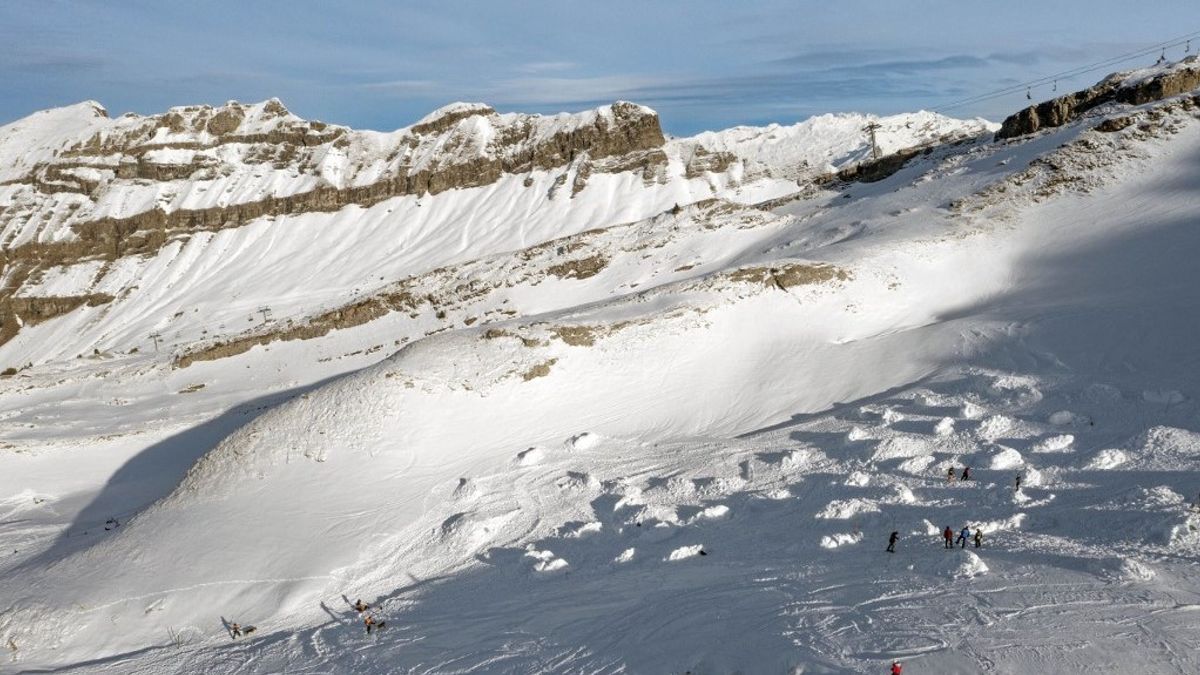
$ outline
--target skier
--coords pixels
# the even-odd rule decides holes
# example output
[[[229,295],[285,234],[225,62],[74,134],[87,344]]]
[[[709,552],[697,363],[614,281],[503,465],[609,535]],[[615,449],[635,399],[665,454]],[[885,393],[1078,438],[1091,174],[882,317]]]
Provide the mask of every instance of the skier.
[[[961,543],[961,548],[965,549],[969,538],[970,534],[969,526],[964,526],[960,533],[958,538],[955,543]]]
[[[898,531],[893,531],[890,536],[888,546],[886,550],[890,553],[895,553],[895,546],[898,540]]]
[[[983,537],[981,529],[977,527],[975,531],[974,538],[974,548],[980,548],[982,544]]]
[[[953,532],[949,526],[946,526],[943,532],[944,546],[947,549],[953,549]]]
[[[356,612],[360,614],[370,608],[370,606],[360,600],[362,599],[357,599],[353,606]]]
[[[231,624],[230,629],[231,636],[235,639],[242,636],[242,630],[239,624],[235,622]]]
[[[1015,477],[1015,491],[1020,491],[1022,478],[1021,474],[1017,474]]]
[[[954,482],[955,478],[956,478],[956,474],[955,470],[952,465],[948,470],[947,478],[948,482]]]
[[[372,632],[372,628],[377,625],[373,615],[367,614],[364,619],[364,624],[368,635]]]
[[[897,661],[893,661],[890,671],[891,675],[901,675],[902,671],[902,664]]]
[[[966,481],[971,480],[970,473],[971,468],[968,465],[963,468],[961,480]]]

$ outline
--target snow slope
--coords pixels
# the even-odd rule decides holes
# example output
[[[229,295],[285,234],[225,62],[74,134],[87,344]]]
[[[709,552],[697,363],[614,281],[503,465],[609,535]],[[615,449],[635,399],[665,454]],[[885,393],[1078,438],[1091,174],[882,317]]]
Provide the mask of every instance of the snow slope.
[[[15,552],[1,558],[0,632],[15,667],[70,672],[881,672],[896,658],[911,672],[1192,672],[1199,663],[1190,642],[1200,616],[1200,519],[1191,508],[1198,481],[1196,309],[1200,119],[1190,98],[1136,107],[1112,106],[1067,126],[1014,142],[939,147],[879,183],[838,186],[765,212],[720,201],[673,210],[667,195],[634,221],[515,251],[447,258],[448,268],[417,280],[421,293],[464,287],[439,320],[397,312],[310,339],[270,341],[239,354],[173,370],[148,354],[63,361],[66,350],[4,385],[3,530]],[[65,339],[74,314],[21,332],[22,350]],[[937,534],[946,526],[984,530],[982,549],[944,551]],[[349,603],[361,596],[388,627],[368,638]],[[1133,115],[1134,123],[1109,134],[1091,130],[1103,118]],[[258,627],[249,639],[230,642],[223,621]],[[973,482],[947,482],[946,470],[971,465]],[[897,554],[882,551],[891,530],[901,535]],[[68,284],[81,270],[42,283]]]

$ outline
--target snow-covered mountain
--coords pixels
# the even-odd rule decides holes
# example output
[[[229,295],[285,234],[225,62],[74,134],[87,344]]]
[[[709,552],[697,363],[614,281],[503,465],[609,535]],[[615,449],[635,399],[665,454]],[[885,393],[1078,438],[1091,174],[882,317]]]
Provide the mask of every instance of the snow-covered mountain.
[[[874,120],[885,159],[873,164],[859,115],[822,116],[790,127],[740,128],[667,141],[652,110],[626,103],[553,118],[498,113],[480,104],[454,104],[390,135],[301,121],[275,101],[108,119],[96,103],[40,113],[0,129],[5,334],[0,361],[16,370],[0,382],[0,531],[13,553],[0,552],[0,635],[12,666],[79,672],[876,672],[900,658],[909,672],[1187,672],[1199,663],[1188,645],[1200,596],[1200,520],[1190,509],[1200,476],[1197,279],[1200,105],[1194,60],[1106,79],[1103,92],[1034,107],[1000,126],[921,113]],[[945,552],[938,536],[944,526],[984,531],[983,547]],[[350,603],[361,597],[388,626],[368,637]],[[974,481],[946,481],[947,469],[971,465]],[[226,624],[255,625],[252,636],[231,642]],[[898,553],[882,550],[895,530]]]

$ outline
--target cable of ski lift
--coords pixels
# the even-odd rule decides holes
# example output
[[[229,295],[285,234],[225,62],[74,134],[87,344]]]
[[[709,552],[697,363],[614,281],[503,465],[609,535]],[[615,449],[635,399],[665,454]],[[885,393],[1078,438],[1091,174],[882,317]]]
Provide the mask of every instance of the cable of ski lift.
[[[933,109],[939,112],[1012,94],[1018,92],[1024,87],[1029,93],[1033,87],[1056,82],[1060,79],[1067,79],[1113,66],[1119,63],[1150,55],[1155,51],[1160,51],[1160,55],[1165,55],[1165,50],[1180,46],[1185,46],[1185,51],[1190,48],[1190,40],[1200,38],[1200,30],[1134,51],[1111,57],[1032,80],[951,102]]]

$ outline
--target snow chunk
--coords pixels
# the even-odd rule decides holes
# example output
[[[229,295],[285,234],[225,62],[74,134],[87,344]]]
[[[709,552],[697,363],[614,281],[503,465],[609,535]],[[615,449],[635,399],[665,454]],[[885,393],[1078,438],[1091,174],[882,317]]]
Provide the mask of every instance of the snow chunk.
[[[846,438],[848,442],[855,442],[870,439],[871,435],[861,427],[855,426],[847,433]]]
[[[894,484],[892,488],[893,495],[888,499],[888,503],[914,504],[917,503],[917,498],[910,488],[901,484]]]
[[[613,562],[619,564],[626,563],[632,561],[636,553],[636,548],[627,548],[614,558]]]
[[[603,527],[602,523],[597,521],[580,523],[571,528],[564,529],[562,536],[566,538],[583,538],[600,532]]]
[[[954,433],[955,427],[955,420],[950,417],[944,417],[936,424],[934,431],[937,436],[945,437]]]
[[[986,409],[979,405],[969,401],[962,404],[959,410],[960,417],[972,420],[981,418],[987,413]]]
[[[684,546],[673,550],[665,560],[668,561],[677,561],[705,554],[703,549],[703,545],[698,544],[696,545]]]
[[[892,424],[904,420],[905,416],[901,413],[893,409],[889,408],[883,412],[882,419],[885,424]]]
[[[1007,470],[1019,468],[1024,465],[1024,460],[1020,453],[1016,450],[1012,448],[1002,447],[999,451],[990,458],[990,468],[996,470]]]
[[[531,547],[524,555],[535,560],[533,567],[535,571],[544,573],[558,571],[568,567],[568,562],[564,559],[557,557],[552,551],[546,550],[539,551]]]
[[[1129,458],[1125,452],[1118,449],[1110,448],[1099,451],[1085,466],[1086,469],[1097,470],[1108,470],[1113,469],[1127,462]]]
[[[866,472],[860,471],[854,471],[844,480],[844,486],[865,487],[870,483],[870,476]]]
[[[693,517],[690,522],[695,522],[703,520],[715,520],[727,518],[730,513],[729,507],[722,505],[715,505],[704,509]]]
[[[955,579],[972,578],[983,575],[989,572],[989,568],[978,555],[968,550],[962,550],[952,555],[951,559],[944,561],[938,566],[937,570],[940,575]]]
[[[829,549],[834,549],[843,546],[859,543],[863,538],[863,532],[857,532],[855,533],[839,533],[832,535],[823,536],[820,541],[820,545],[824,548]]]
[[[1026,517],[1025,513],[1021,512],[1004,519],[978,522],[971,525],[972,533],[976,530],[982,530],[985,540],[985,547],[988,536],[996,532],[1014,530],[1020,529]]]

